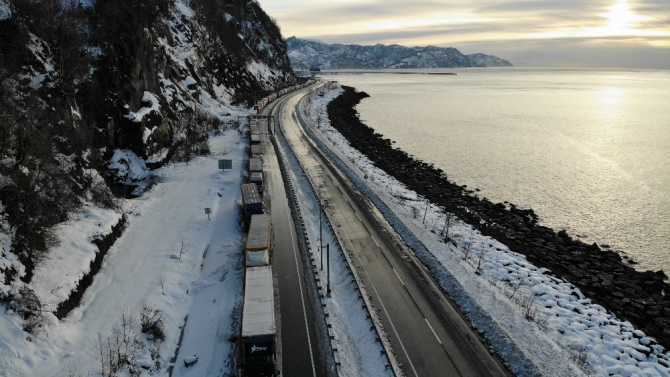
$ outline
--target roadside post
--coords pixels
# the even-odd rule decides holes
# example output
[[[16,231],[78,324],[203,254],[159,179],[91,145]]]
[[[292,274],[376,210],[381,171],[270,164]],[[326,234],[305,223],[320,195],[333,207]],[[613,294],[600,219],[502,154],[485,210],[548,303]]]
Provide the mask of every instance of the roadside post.
[[[330,281],[330,267],[329,248],[329,244],[326,245],[327,255],[327,295],[329,298],[331,294]]]
[[[319,216],[320,234],[319,238],[320,242],[320,269],[323,270],[323,238],[322,234],[323,224],[322,213],[323,209],[320,195],[318,195],[319,207]],[[321,190],[319,187],[319,194],[321,194]]]

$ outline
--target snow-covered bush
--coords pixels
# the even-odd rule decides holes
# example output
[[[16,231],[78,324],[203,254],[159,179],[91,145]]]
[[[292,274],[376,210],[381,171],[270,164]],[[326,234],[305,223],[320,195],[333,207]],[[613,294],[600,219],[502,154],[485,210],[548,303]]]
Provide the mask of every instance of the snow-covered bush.
[[[144,304],[141,310],[140,316],[141,332],[149,336],[151,341],[161,341],[165,339],[164,324],[165,319],[162,311],[149,304]]]

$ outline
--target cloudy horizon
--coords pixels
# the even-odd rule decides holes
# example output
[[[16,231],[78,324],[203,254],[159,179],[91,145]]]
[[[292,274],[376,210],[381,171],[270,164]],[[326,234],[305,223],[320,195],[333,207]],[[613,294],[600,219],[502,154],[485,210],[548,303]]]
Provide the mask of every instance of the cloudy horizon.
[[[601,0],[574,2],[559,0],[546,0],[541,2],[530,0],[508,1],[477,0],[469,2],[424,0],[412,2],[393,0],[329,0],[325,1],[297,0],[289,3],[279,0],[258,0],[266,12],[277,20],[283,35],[332,43],[370,45],[379,44],[397,44],[405,46],[427,46],[454,47],[466,54],[479,52],[499,56],[518,66],[558,66],[575,67],[670,68],[670,3],[666,0]]]

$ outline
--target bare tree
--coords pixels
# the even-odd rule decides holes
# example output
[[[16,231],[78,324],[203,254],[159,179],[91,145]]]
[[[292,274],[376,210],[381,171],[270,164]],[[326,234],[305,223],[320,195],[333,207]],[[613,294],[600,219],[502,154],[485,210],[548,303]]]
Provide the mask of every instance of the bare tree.
[[[460,249],[462,259],[467,261],[472,250],[472,246],[473,242],[471,233],[468,233],[468,234],[465,239],[461,241],[459,249]]]
[[[179,261],[181,264],[181,259],[183,254],[188,251],[189,247],[189,245],[187,241],[185,240],[184,236],[182,236],[180,252],[179,257]]]
[[[445,241],[447,241],[449,240],[449,236],[448,236],[452,218],[452,214],[451,213],[447,213],[445,217],[445,224],[443,229],[441,233],[441,235],[443,235]]]
[[[522,273],[517,281],[512,284],[512,288],[508,297],[508,298],[512,299],[516,293],[521,287],[529,277],[527,273]]]
[[[482,263],[487,253],[487,250],[483,249],[481,249],[477,256],[477,260],[475,272],[477,275],[482,275],[483,271]]]
[[[420,210],[417,207],[411,206],[411,212],[414,219],[416,219],[418,218],[420,214]]]
[[[84,373],[80,371],[80,369],[77,365],[73,364],[72,360],[69,360],[67,364],[63,370],[64,376],[67,377],[84,377],[85,375]]]
[[[161,291],[163,295],[165,295],[164,290],[165,279],[164,275],[161,274],[159,277],[159,282],[161,287]]]
[[[142,307],[140,315],[141,332],[151,336],[152,341],[161,341],[165,339],[164,324],[165,319],[162,311],[149,304],[145,303]]]

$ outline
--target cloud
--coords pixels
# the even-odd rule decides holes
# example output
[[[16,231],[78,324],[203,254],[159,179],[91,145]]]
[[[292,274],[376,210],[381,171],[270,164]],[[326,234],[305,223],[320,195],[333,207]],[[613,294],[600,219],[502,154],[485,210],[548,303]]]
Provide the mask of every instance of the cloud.
[[[584,63],[589,50],[593,52],[595,61],[599,60],[596,55],[612,56],[611,60],[628,64],[636,59],[613,58],[618,45],[625,44],[627,54],[648,52],[655,60],[668,56],[663,51],[670,51],[670,14],[668,10],[668,0],[594,0],[584,1],[548,0],[517,0],[507,1],[477,0],[470,1],[450,0],[446,1],[428,0],[409,1],[391,0],[324,0],[318,1],[295,0],[288,2],[281,0],[260,0],[261,5],[278,20],[286,36],[295,35],[302,38],[317,39],[329,43],[374,45],[378,43],[411,46],[435,45],[453,47],[489,46],[506,58],[504,51],[522,56],[524,60],[536,51],[544,51],[542,56],[553,56],[550,46],[558,51],[568,52],[571,46],[578,46],[580,53],[573,57]],[[623,14],[612,11],[616,5],[625,10]],[[522,48],[527,50],[527,54],[520,52]],[[476,52],[491,53],[483,49]]]

